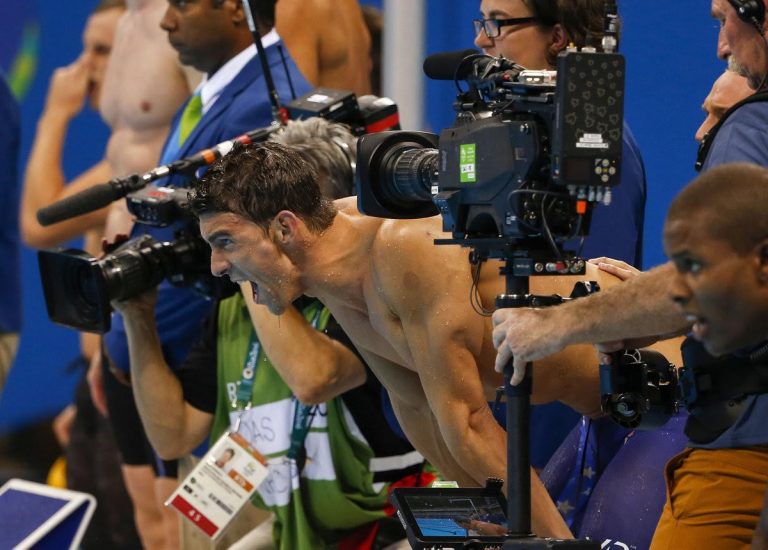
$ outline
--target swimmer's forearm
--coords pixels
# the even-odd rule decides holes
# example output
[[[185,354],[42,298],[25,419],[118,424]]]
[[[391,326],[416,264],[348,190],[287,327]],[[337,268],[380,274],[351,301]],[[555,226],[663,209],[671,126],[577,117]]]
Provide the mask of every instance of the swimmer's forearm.
[[[312,327],[298,310],[290,306],[281,316],[272,315],[266,307],[254,304],[249,282],[241,285],[254,327],[265,352],[280,375],[300,402],[307,404],[323,403],[365,383],[367,375],[365,367],[356,355],[344,345]]]
[[[470,456],[463,458],[457,457],[469,472],[476,472],[475,481],[479,486],[483,486],[487,477],[492,476],[506,480],[504,491],[508,490],[508,484],[506,466],[507,450],[507,441],[506,434],[496,423],[489,412],[486,417],[495,426],[467,432],[467,437],[476,443],[461,447],[468,451]],[[534,533],[540,536],[567,539],[573,538],[570,531],[535,471],[531,467],[531,523]],[[482,472],[490,472],[483,476]]]

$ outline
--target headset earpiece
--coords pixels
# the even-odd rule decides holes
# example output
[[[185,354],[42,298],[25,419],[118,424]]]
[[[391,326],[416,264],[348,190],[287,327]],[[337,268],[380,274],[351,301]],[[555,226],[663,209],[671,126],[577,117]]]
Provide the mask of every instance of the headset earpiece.
[[[757,28],[761,35],[763,34],[763,27],[765,20],[765,5],[763,0],[728,0],[731,5],[735,9],[737,14],[740,19],[748,23],[752,24]]]

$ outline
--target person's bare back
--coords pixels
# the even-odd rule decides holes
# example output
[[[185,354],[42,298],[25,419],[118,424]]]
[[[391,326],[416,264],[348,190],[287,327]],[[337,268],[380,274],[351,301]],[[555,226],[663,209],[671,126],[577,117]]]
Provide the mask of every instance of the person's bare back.
[[[339,217],[347,220],[359,229],[358,248],[370,254],[360,281],[362,291],[356,304],[332,287],[320,296],[339,311],[338,318],[353,340],[367,352],[389,362],[416,372],[421,361],[426,361],[430,343],[415,338],[418,327],[409,326],[420,317],[428,315],[445,320],[442,325],[447,330],[440,336],[460,335],[462,344],[477,362],[484,396],[492,400],[502,376],[494,371],[493,365],[496,352],[493,346],[490,316],[496,296],[505,292],[505,281],[498,271],[503,265],[497,261],[489,261],[482,265],[478,280],[477,295],[486,313],[482,314],[472,304],[470,297],[474,267],[468,262],[468,250],[454,245],[433,245],[434,239],[445,238],[439,217],[401,221],[366,217],[358,212],[350,198],[335,202],[340,208]],[[599,281],[604,286],[615,284],[616,279],[588,264],[586,276],[551,276],[530,278],[531,293],[569,295],[576,281],[587,279]],[[545,401],[560,398],[542,379],[541,388],[536,388],[536,400]],[[355,257],[354,251],[350,251],[350,259]]]
[[[465,485],[482,485],[487,476],[506,478],[506,435],[493,417],[488,406],[503,378],[494,369],[495,351],[492,340],[491,318],[475,310],[470,299],[473,278],[467,250],[456,246],[435,246],[433,240],[444,237],[440,218],[401,221],[367,218],[358,212],[352,198],[335,202],[339,210],[332,228],[319,239],[331,245],[324,249],[334,272],[313,269],[308,289],[327,305],[390,394],[395,411],[409,439],[441,472]],[[550,364],[535,381],[534,400],[544,402],[560,399],[586,414],[599,408],[595,350],[573,347],[545,361]],[[532,277],[531,292],[568,295],[577,280],[588,278],[609,286],[613,278],[590,265],[586,277]],[[482,267],[478,292],[484,309],[491,310],[496,295],[504,291],[504,279],[499,273],[499,262],[490,262]],[[595,392],[570,391],[579,386],[595,388]],[[546,492],[539,492],[539,504],[545,506]],[[539,532],[552,532],[541,524]],[[536,520],[549,516],[544,512]]]
[[[370,57],[371,40],[359,4],[357,0],[280,0],[276,5],[276,28],[302,73],[313,85],[352,91],[359,95],[370,94],[370,75],[372,64]]]

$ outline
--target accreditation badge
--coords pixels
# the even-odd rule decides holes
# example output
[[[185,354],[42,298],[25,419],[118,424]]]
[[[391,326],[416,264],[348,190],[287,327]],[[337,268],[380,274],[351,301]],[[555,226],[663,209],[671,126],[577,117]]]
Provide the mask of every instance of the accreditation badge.
[[[165,504],[175,509],[213,540],[221,535],[232,520],[242,508],[250,504],[250,498],[268,475],[267,460],[246,441],[241,435],[228,431],[211,447],[198,464],[176,489]]]

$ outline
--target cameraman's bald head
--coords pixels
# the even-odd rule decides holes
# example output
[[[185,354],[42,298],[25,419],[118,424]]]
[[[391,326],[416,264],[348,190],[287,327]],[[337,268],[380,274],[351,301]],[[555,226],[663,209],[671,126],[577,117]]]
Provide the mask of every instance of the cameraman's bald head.
[[[666,226],[678,222],[685,222],[691,225],[691,229],[702,232],[712,239],[726,241],[736,252],[745,253],[768,236],[768,169],[756,165],[744,163],[732,163],[719,166],[704,173],[694,180],[680,192],[671,205],[667,217]]]

